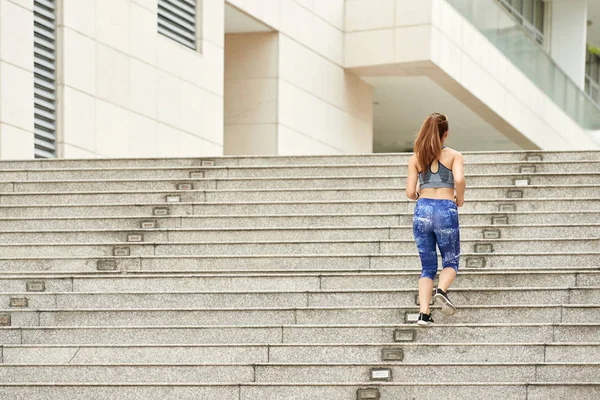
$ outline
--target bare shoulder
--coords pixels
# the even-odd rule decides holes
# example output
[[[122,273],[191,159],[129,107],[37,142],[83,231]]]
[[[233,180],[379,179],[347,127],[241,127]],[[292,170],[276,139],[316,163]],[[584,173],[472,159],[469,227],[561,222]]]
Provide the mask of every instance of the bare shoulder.
[[[453,161],[461,161],[463,160],[463,156],[462,153],[454,149],[446,147],[444,150],[448,152],[449,156],[451,157]]]

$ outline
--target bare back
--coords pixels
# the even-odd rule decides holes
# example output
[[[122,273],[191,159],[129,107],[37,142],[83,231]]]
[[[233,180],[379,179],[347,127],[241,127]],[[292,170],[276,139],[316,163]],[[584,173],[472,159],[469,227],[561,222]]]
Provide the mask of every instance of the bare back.
[[[445,147],[442,151],[441,157],[437,160],[434,160],[430,166],[426,166],[425,168],[431,168],[431,172],[435,174],[440,170],[439,162],[448,169],[452,171],[452,174],[455,180],[463,179],[464,177],[463,169],[462,154],[450,148]],[[455,190],[448,188],[425,188],[420,190],[420,197],[424,198],[439,199],[455,200]],[[415,166],[419,174],[423,169],[419,164],[414,155],[415,161]]]

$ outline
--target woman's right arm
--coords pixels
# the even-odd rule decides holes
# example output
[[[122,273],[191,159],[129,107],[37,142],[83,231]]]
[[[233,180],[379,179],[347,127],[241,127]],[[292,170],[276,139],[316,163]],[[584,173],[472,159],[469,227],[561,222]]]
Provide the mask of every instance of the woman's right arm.
[[[463,157],[461,153],[457,152],[453,162],[452,169],[453,176],[455,185],[456,197],[457,206],[462,207],[464,203],[464,199],[466,184],[464,176],[464,161]]]

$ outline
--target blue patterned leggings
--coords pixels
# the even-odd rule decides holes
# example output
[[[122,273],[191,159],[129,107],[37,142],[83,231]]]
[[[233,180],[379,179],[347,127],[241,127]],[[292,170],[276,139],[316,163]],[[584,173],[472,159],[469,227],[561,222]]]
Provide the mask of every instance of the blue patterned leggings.
[[[460,253],[460,239],[458,211],[454,201],[422,198],[417,201],[413,221],[413,231],[422,264],[422,278],[434,279],[438,268],[438,260],[436,248],[436,243],[441,253],[443,268],[452,268],[458,272]]]

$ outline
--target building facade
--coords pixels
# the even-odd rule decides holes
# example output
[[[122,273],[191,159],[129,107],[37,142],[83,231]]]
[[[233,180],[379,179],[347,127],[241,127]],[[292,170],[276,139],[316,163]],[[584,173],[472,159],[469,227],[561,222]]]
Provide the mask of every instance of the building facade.
[[[239,155],[339,154],[408,151],[423,119],[433,110],[449,115],[452,146],[464,150],[545,149],[549,150],[598,149],[600,141],[600,4],[589,0],[67,0],[0,0],[0,159],[119,157],[167,157]]]

